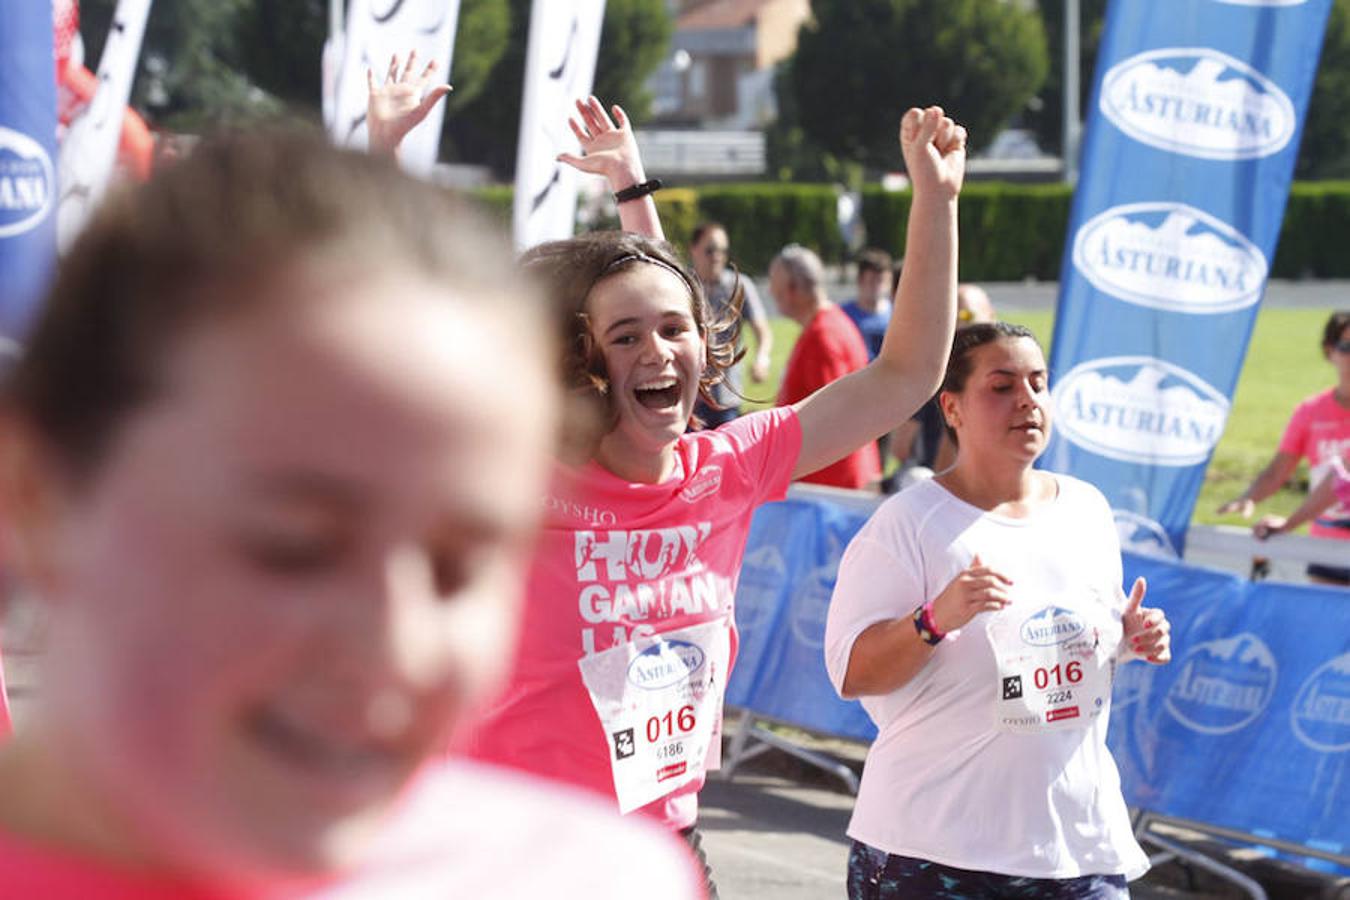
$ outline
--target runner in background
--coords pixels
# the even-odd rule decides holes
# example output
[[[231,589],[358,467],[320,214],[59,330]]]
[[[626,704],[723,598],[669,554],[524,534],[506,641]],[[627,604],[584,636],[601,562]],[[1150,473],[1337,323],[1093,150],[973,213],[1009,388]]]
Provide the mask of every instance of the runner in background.
[[[1332,461],[1350,452],[1350,309],[1332,313],[1325,326],[1321,342],[1322,355],[1335,368],[1336,385],[1301,401],[1294,410],[1275,455],[1241,495],[1218,508],[1220,514],[1238,514],[1250,519],[1257,504],[1275,493],[1295,472],[1301,459],[1308,460],[1311,484],[1317,485],[1330,475]],[[1309,531],[1312,536],[1350,542],[1350,505],[1335,503],[1312,518]],[[1310,580],[1323,584],[1350,585],[1350,567],[1310,564],[1307,569]],[[1278,530],[1287,530],[1292,527],[1286,522]]]
[[[1073,478],[1032,469],[1050,434],[1050,399],[1044,355],[1028,329],[996,322],[959,329],[938,401],[959,452],[953,468],[896,494],[881,506],[845,550],[827,619],[824,656],[830,678],[843,698],[859,698],[880,731],[868,755],[849,834],[854,840],[848,866],[848,896],[854,900],[905,897],[1125,898],[1126,880],[1143,874],[1149,863],[1136,841],[1105,739],[1115,670],[1120,661],[1138,656],[1160,664],[1170,659],[1169,627],[1161,610],[1142,608],[1143,580],[1124,596],[1120,551],[1111,510],[1097,489]]]
[[[23,357],[5,387],[0,434],[0,497],[14,527],[16,567],[47,610],[40,702],[22,731],[0,749],[0,893],[41,898],[507,897],[701,897],[686,850],[659,830],[624,821],[597,803],[525,776],[443,758],[444,748],[505,671],[516,625],[519,597],[559,417],[544,299],[516,273],[505,241],[466,205],[380,160],[327,147],[320,138],[253,135],[208,142],[137,191],[111,194],[65,260]]]
[[[691,237],[690,254],[709,306],[711,320],[726,320],[729,334],[716,336],[719,342],[726,341],[738,346],[743,324],[748,323],[755,337],[756,349],[751,368],[751,381],[763,384],[770,371],[773,338],[768,316],[753,280],[728,267],[730,246],[727,230],[718,222],[705,222],[696,227]],[[701,397],[695,407],[695,416],[704,427],[715,428],[737,418],[743,398],[740,365],[733,365],[727,370],[725,378],[709,390],[713,401],[705,402]],[[740,294],[739,315],[731,316],[732,298]]]

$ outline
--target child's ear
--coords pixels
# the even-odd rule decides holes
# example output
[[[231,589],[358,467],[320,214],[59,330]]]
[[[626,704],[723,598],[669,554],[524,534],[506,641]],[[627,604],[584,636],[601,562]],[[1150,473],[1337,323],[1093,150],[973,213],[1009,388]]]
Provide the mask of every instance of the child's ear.
[[[59,579],[61,554],[60,549],[61,511],[67,498],[67,476],[50,447],[27,422],[11,414],[0,414],[0,549],[5,567],[11,569],[25,584],[46,595]]]

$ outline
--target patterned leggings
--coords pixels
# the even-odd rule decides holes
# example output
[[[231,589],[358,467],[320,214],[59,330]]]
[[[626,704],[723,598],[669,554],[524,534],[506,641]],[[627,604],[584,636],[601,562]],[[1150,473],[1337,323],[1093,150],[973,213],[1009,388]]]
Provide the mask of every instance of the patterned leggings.
[[[1120,875],[1092,875],[1067,879],[1047,879],[1020,877],[958,869],[919,859],[888,854],[854,840],[849,858],[847,891],[849,900],[909,900],[916,897],[925,900],[1128,900],[1129,894],[1126,879]]]

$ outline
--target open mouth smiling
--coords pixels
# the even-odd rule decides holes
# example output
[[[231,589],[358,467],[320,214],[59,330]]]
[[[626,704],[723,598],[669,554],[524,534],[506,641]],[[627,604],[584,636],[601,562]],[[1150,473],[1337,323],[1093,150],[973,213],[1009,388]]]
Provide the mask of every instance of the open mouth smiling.
[[[680,402],[682,390],[679,380],[672,376],[664,376],[659,378],[651,379],[638,385],[634,389],[634,394],[639,404],[646,408],[656,410],[665,410],[677,406]]]

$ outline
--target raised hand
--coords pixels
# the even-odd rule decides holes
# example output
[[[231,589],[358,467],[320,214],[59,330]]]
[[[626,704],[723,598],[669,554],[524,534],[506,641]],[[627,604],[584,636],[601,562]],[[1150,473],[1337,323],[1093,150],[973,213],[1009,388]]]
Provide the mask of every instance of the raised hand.
[[[1255,508],[1255,502],[1248,498],[1243,497],[1226,502],[1217,509],[1217,513],[1221,515],[1237,514],[1245,518],[1249,518],[1253,515]]]
[[[1259,540],[1265,540],[1284,531],[1287,525],[1286,517],[1272,514],[1268,514],[1255,523],[1252,528],[1253,536]]]
[[[916,198],[924,194],[947,199],[954,198],[960,191],[964,179],[967,131],[944,114],[940,107],[931,106],[925,109],[912,108],[903,115],[900,128],[900,141],[908,175],[915,191]]]
[[[1147,588],[1144,578],[1138,578],[1134,583],[1122,619],[1125,649],[1134,656],[1155,664],[1165,664],[1171,660],[1170,637],[1170,623],[1161,609],[1141,607]]]
[[[614,192],[646,180],[637,144],[626,114],[618,104],[612,107],[613,119],[595,95],[576,102],[577,115],[569,119],[569,124],[580,145],[581,155],[561,152],[556,159],[585,172],[605,177]]]
[[[1013,582],[1001,573],[984,565],[976,553],[968,567],[955,577],[933,602],[933,623],[943,633],[961,628],[979,613],[999,611],[1012,602],[1007,590]]]
[[[398,55],[392,56],[385,80],[377,86],[372,70],[367,70],[368,91],[367,124],[370,151],[375,154],[394,154],[406,135],[424,120],[434,106],[453,89],[446,83],[433,84],[432,79],[438,67],[434,59],[417,74],[414,69],[416,50],[409,52],[405,63],[401,67]]]

